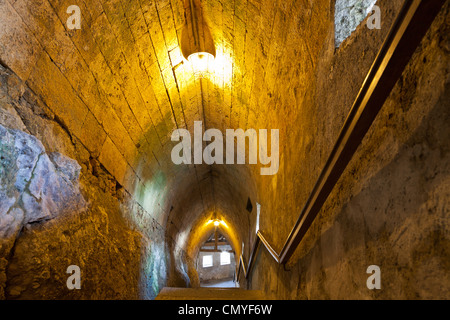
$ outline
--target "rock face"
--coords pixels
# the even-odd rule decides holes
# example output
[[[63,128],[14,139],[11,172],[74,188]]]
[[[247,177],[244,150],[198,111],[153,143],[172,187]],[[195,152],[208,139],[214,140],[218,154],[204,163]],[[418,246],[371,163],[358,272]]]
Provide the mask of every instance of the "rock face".
[[[18,130],[10,130],[0,125],[0,145],[1,155],[0,168],[1,172],[0,177],[1,182],[0,186],[1,212],[0,234],[3,239],[14,235],[18,229],[24,225],[54,218],[58,215],[81,211],[86,208],[86,203],[79,190],[78,179],[80,171],[80,167],[77,162],[57,153],[47,154],[41,143],[34,137]]]
[[[157,248],[163,241],[157,242],[155,238],[147,239],[123,217],[116,198],[99,188],[99,182],[89,175],[82,176],[84,180],[79,181],[81,167],[76,161],[58,153],[48,153],[39,139],[20,130],[10,129],[0,126],[0,299],[136,299],[140,297],[154,298],[164,284],[166,277],[164,246],[161,253]],[[75,264],[81,269],[81,290],[70,290],[67,286],[67,267]]]
[[[58,216],[82,212],[87,208],[86,202],[80,192],[78,182],[80,167],[76,161],[57,153],[47,154],[42,144],[34,137],[19,130],[8,129],[0,125],[0,256],[2,263],[0,267],[0,288],[5,287],[5,278],[4,271],[5,257],[9,255],[17,237],[23,227],[32,224],[50,220]],[[1,291],[0,297],[4,295]]]

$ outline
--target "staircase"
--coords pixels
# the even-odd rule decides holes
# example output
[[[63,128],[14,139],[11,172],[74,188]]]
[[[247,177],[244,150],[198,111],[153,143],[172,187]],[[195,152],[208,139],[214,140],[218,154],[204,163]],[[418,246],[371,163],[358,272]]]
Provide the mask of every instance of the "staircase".
[[[245,290],[237,288],[182,288],[165,287],[161,291],[155,300],[267,300],[262,291],[254,290]]]

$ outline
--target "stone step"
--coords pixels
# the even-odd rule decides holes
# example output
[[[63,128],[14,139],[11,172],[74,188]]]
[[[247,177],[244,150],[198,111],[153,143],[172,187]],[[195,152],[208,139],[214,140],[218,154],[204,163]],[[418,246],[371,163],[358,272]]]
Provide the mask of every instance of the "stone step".
[[[156,300],[263,300],[267,299],[261,291],[255,290],[245,290],[237,288],[184,288],[164,287],[156,298]]]

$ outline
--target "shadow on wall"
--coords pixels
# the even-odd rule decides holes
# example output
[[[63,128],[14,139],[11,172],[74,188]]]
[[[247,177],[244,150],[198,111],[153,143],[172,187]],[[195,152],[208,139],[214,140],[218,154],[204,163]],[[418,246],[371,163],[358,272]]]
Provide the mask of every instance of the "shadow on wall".
[[[145,239],[143,243],[143,253],[141,261],[140,291],[143,299],[154,299],[163,287],[181,287],[198,286],[198,277],[194,272],[194,263],[182,248],[176,242],[167,226],[169,213],[172,205],[176,206],[177,199],[173,197],[173,191],[171,187],[176,179],[178,168],[174,168],[169,164],[156,165],[155,159],[147,160],[142,155],[135,160],[140,170],[136,172],[130,168],[126,174],[127,179],[132,182],[128,185],[132,198],[122,208],[126,217],[130,219]]]
[[[168,275],[167,284],[168,287],[190,287],[194,288],[199,286],[198,275],[195,270],[195,263],[188,255],[185,251],[176,246],[175,242],[170,238],[169,242],[171,250],[169,248],[170,256],[170,271]]]
[[[139,286],[141,299],[154,299],[162,288],[167,286],[180,287],[185,287],[189,286],[190,282],[187,270],[187,266],[190,262],[190,260],[183,251],[179,252],[175,243],[161,224],[155,217],[159,217],[165,220],[165,212],[160,208],[164,205],[166,188],[160,186],[165,183],[164,174],[162,172],[151,181],[148,181],[145,187],[136,188],[136,194],[139,198],[130,200],[127,205],[122,206],[124,213],[133,223],[139,232],[143,234],[141,264]]]

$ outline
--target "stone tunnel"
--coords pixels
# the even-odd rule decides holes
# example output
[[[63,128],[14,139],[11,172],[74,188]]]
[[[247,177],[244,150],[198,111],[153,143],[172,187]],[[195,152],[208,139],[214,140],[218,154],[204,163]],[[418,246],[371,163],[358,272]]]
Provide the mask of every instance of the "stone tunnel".
[[[449,1],[445,1],[394,84],[370,127],[288,261],[279,264],[263,246],[253,251],[258,229],[276,253],[282,249],[325,166],[370,69],[404,4],[404,0],[325,0],[0,0],[0,299],[155,299],[164,288],[201,288],[198,258],[205,243],[219,233],[232,252],[233,280],[241,290],[259,290],[272,299],[448,299],[450,295],[450,105],[449,94],[450,44]],[[376,265],[381,273],[381,289],[369,290],[367,267]],[[195,44],[206,50],[201,67],[186,56],[186,48]],[[68,288],[69,266],[76,266],[80,273],[80,288]],[[252,269],[244,270],[251,256]]]

